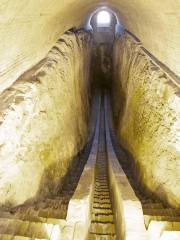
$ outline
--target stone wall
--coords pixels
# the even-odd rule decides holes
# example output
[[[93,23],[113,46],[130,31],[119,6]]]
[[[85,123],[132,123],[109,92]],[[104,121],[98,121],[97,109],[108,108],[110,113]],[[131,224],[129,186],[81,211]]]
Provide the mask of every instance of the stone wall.
[[[87,128],[89,109],[89,68],[91,44],[91,38],[90,34],[79,31],[75,33],[69,31],[61,37],[43,60],[37,65],[22,76],[9,88],[4,91],[0,97],[0,174],[0,204],[5,206],[21,204],[28,200],[36,199],[54,193],[67,171],[68,166],[75,155],[81,150],[87,139],[88,130]]]
[[[113,97],[115,120],[119,139],[122,145],[130,152],[134,159],[135,163],[135,172],[138,180],[142,187],[149,193],[155,194],[164,201],[175,207],[179,207],[180,201],[180,161],[180,98],[179,79],[174,75],[145,50],[140,42],[126,32],[116,39],[114,50],[114,72]]]
[[[178,75],[180,76],[180,69],[179,65],[180,59],[180,16],[179,12],[180,6],[180,1],[164,0],[155,1],[155,0],[92,0],[45,0],[41,1],[33,0],[0,0],[0,19],[1,23],[0,32],[0,37],[1,41],[0,48],[0,93],[8,87],[22,74],[41,60],[52,47],[59,37],[68,29],[80,26],[94,10],[105,5],[109,7],[116,12],[122,25],[127,29],[135,34],[143,43],[146,48]]]

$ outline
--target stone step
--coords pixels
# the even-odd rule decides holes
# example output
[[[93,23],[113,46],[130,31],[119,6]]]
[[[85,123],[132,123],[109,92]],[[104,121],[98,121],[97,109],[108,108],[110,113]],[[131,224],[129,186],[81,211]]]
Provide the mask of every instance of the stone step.
[[[110,209],[111,209],[111,204],[109,200],[109,203],[102,203],[100,202],[96,203],[98,202],[93,203],[93,207],[96,208],[101,208],[105,209],[103,208]]]
[[[36,210],[36,214],[33,213],[35,212],[31,213],[30,209],[25,209],[27,210],[21,213],[23,214],[12,214],[9,212],[0,212],[0,220],[1,218],[6,219],[15,219],[27,221],[40,222],[46,222],[47,220],[48,219],[44,218],[38,216],[38,212]]]
[[[60,199],[62,200],[56,199],[47,199],[45,200],[40,202],[33,207],[38,210],[39,209],[47,209],[45,208],[54,209],[65,209],[67,205],[68,204],[63,203],[65,202],[65,199]]]
[[[62,197],[67,196],[70,198],[71,196],[74,192],[73,190],[66,188],[64,189],[62,189],[61,192]]]
[[[96,181],[98,183],[103,183],[101,182],[105,181],[103,182],[107,184],[108,183],[107,180],[107,176],[99,177],[97,174]]]
[[[107,191],[108,190],[109,192],[109,186],[107,185],[108,186],[101,184],[99,184],[95,186],[95,190],[99,191],[99,190],[103,191]]]
[[[165,231],[180,231],[180,222],[175,222],[159,221],[151,221],[148,227],[148,233],[150,240],[152,239],[155,240],[159,240],[160,237],[164,230]]]
[[[103,198],[106,197],[110,198],[110,193],[108,192],[95,192],[94,194],[94,198],[95,197]]]
[[[106,222],[113,223],[114,223],[114,219],[112,214],[92,214],[92,220],[94,221],[108,223]]]
[[[160,237],[159,240],[180,240],[180,232],[174,231],[164,231]]]
[[[14,219],[2,219],[1,217],[0,222],[0,234],[7,234],[15,236],[33,237],[47,239],[49,238],[49,233],[50,235],[53,228],[53,225],[51,224],[42,223],[38,222],[33,222],[25,221]]]
[[[98,198],[94,198],[94,203],[101,204],[110,204],[111,202],[109,198],[100,198],[102,199]]]
[[[143,207],[143,211],[144,215],[148,215],[161,216],[180,216],[179,211],[176,210],[171,208],[151,209],[147,208],[149,209],[144,209]]]
[[[38,216],[40,217],[47,218],[51,218],[64,219],[66,218],[67,210],[67,208],[65,211],[65,208],[63,212],[62,209],[41,209],[43,210],[39,210]]]
[[[106,159],[104,158],[100,161],[96,162],[96,172],[103,170],[107,171],[105,170],[107,170]]]
[[[92,212],[95,214],[97,213],[98,214],[112,214],[113,212],[111,208],[97,208],[93,206]]]
[[[180,222],[180,217],[176,216],[160,216],[148,215],[144,215],[144,222],[147,229],[151,221],[159,221],[174,222]]]
[[[100,177],[101,178],[105,178],[106,180],[107,176],[107,173],[104,171],[98,171],[96,174],[97,178]]]
[[[72,195],[71,193],[65,194],[61,193],[59,194],[57,195],[59,196],[54,196],[50,199],[57,200],[61,200],[63,204],[68,204],[70,199]]]
[[[95,190],[95,193],[108,193],[109,195],[109,189],[107,188],[102,188],[101,187],[93,189]]]
[[[144,203],[146,204],[142,204],[142,208],[145,209],[164,209],[164,207],[162,203]]]
[[[96,178],[96,186],[105,185],[103,186],[108,186],[108,184],[107,180],[97,180]]]
[[[28,216],[37,217],[48,218],[52,218],[65,219],[67,211],[67,205],[63,204],[59,206],[59,208],[56,206],[49,206],[45,208],[43,205],[41,209],[40,205],[38,208],[37,206],[35,207],[33,206],[25,208],[20,208],[13,214],[15,215],[22,219],[25,219],[27,215]]]
[[[108,234],[113,235],[115,234],[115,230],[114,223],[108,223],[100,222],[96,222],[92,221],[91,224],[90,229],[90,233],[103,234],[103,235],[106,234],[104,235]]]
[[[97,167],[95,172],[97,177],[101,177],[101,173],[103,178],[103,176],[107,176],[107,168],[102,166],[99,166],[98,169]],[[100,165],[102,165],[101,163]]]
[[[102,182],[97,182],[94,189],[102,189],[100,188],[108,190],[106,189],[110,190],[109,189],[108,183]]]
[[[143,197],[142,199],[140,198],[139,198],[142,204],[143,206],[143,204],[147,204],[156,203],[151,199]],[[157,203],[158,203],[158,202],[157,201]]]
[[[115,235],[111,236],[113,235],[98,234],[100,235],[94,233],[90,233],[88,237],[88,240],[115,240],[116,238],[116,236]]]
[[[0,234],[0,240],[31,240],[32,238],[21,236],[16,236],[5,234]],[[44,240],[46,239],[42,239],[40,240]]]
[[[106,181],[107,182],[103,181],[105,182],[100,181],[96,181],[95,186],[96,188],[100,187],[109,188],[108,182]]]
[[[98,156],[98,160],[96,164],[96,167],[99,169],[101,169],[101,167],[107,168],[106,160],[106,156],[105,155],[104,156],[102,152],[101,155]]]
[[[52,237],[60,237],[61,233],[61,231],[59,223],[58,224],[54,224],[48,223],[48,220],[46,223],[36,222],[25,221],[14,219],[0,219],[0,234],[3,235],[9,235],[16,236],[18,240],[19,239],[22,238],[23,240],[23,237],[37,239],[55,239]]]
[[[97,174],[96,176],[98,180],[98,178],[101,179],[105,179],[107,182],[107,177],[105,173],[104,174],[100,173],[102,174]]]

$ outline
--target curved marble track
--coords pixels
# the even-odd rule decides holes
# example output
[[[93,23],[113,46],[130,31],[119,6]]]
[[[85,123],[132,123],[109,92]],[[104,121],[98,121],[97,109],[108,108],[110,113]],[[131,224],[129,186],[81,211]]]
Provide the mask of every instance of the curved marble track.
[[[180,216],[178,211],[167,207],[157,199],[147,197],[139,187],[136,180],[135,175],[132,174],[133,170],[129,166],[133,166],[131,161],[119,145],[116,138],[114,131],[109,100],[107,94],[103,95],[98,94],[95,98],[91,124],[91,132],[88,144],[73,164],[63,187],[58,191],[56,195],[35,203],[18,207],[14,209],[2,209],[0,213],[0,239],[7,240],[45,239],[58,240],[144,240],[180,240]]]

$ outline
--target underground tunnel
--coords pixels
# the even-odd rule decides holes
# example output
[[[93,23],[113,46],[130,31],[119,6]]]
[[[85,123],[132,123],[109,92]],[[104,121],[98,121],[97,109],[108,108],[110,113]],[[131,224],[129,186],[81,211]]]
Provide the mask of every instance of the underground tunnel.
[[[180,240],[180,66],[180,1],[171,1],[111,0],[107,1],[87,0],[49,1],[5,0],[0,2],[1,35],[0,54],[0,213],[0,239],[7,240],[46,239],[61,240]]]

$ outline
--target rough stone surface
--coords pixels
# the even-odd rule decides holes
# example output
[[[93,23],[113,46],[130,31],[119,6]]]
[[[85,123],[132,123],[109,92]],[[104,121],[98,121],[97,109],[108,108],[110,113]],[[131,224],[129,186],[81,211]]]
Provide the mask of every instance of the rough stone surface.
[[[87,126],[89,107],[89,69],[91,42],[91,35],[79,31],[75,33],[68,32],[61,37],[43,60],[35,67],[22,76],[9,88],[4,91],[0,97],[0,174],[0,193],[1,197],[0,202],[1,205],[14,205],[21,204],[28,200],[54,193],[60,181],[65,174],[72,159],[83,146],[85,143],[88,131]]]
[[[108,97],[105,98],[106,120],[106,135],[107,153],[109,168],[108,167],[109,179],[109,184],[110,186],[114,212],[116,212],[115,217],[116,227],[116,231],[117,239],[132,240],[136,239],[143,240],[147,240],[147,233],[144,225],[144,221],[142,207],[140,201],[136,196],[134,191],[129,182],[127,177],[120,164],[115,153],[111,138],[111,134],[113,133],[111,128],[112,124],[110,115],[108,120]],[[110,110],[109,113],[110,114]]]
[[[1,43],[0,46],[0,91],[11,85],[22,73],[34,65],[44,57],[59,37],[64,32],[73,26],[77,26],[83,22],[87,15],[100,6],[105,5],[110,7],[117,12],[123,26],[135,34],[143,42],[144,46],[160,60],[172,69],[176,74],[180,75],[180,69],[179,65],[180,59],[180,16],[179,12],[180,6],[180,1],[164,0],[147,0],[85,0],[68,0],[64,1],[54,0],[12,0],[14,1],[0,0],[0,23],[1,21],[0,34]]]
[[[137,176],[142,185],[147,190],[158,195],[161,199],[175,207],[180,207],[180,161],[180,103],[178,83],[153,60],[144,50],[140,43],[136,42],[127,32],[116,39],[114,54],[114,86],[113,90],[114,102],[114,109],[118,135],[122,145],[134,156],[137,173]]]

